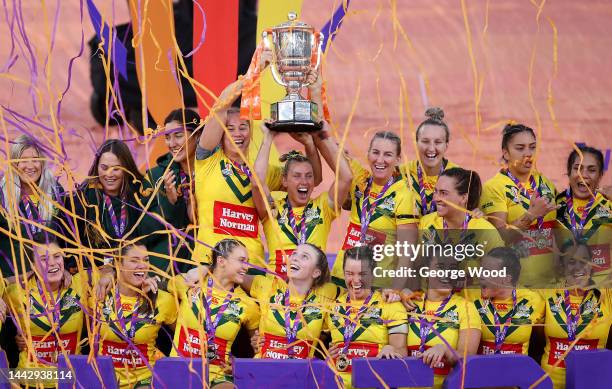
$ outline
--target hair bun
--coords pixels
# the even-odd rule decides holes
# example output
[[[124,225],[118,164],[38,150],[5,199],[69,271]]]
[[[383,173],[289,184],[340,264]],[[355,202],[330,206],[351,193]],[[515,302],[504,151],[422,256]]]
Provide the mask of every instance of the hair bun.
[[[303,158],[304,156],[302,153],[296,150],[292,150],[280,156],[279,159],[280,162],[285,162],[289,160]]]
[[[443,110],[439,107],[430,107],[432,108],[428,108],[425,112],[425,116],[429,118],[430,119],[438,121],[443,121],[445,115]]]

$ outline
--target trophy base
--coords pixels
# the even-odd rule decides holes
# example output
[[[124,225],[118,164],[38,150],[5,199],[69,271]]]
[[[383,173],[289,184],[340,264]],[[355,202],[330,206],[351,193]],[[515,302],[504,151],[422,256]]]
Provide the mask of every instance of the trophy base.
[[[266,125],[270,130],[278,132],[311,132],[321,130],[322,124],[318,118],[318,108],[317,104],[308,100],[284,100],[271,105],[271,114],[272,122]]]

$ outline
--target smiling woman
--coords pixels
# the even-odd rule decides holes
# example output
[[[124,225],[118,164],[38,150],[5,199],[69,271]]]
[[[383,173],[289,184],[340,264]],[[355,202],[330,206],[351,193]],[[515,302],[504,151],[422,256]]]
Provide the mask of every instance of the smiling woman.
[[[106,141],[98,150],[89,171],[88,177],[77,190],[73,198],[66,200],[67,206],[74,207],[75,222],[79,232],[70,238],[82,245],[96,250],[95,255],[97,260],[103,259],[107,263],[113,258],[113,250],[126,240],[142,239],[149,251],[163,255],[167,253],[168,248],[164,246],[163,235],[154,232],[167,230],[152,212],[157,212],[157,204],[154,198],[150,198],[151,190],[148,183],[138,169],[130,151],[126,144],[119,140],[113,139]],[[152,262],[155,267],[166,271],[169,260],[161,257],[153,257]]]
[[[21,135],[12,142],[10,157],[12,162],[0,183],[0,229],[5,230],[0,236],[0,256],[5,257],[0,262],[0,268],[3,276],[11,276],[15,267],[20,270],[24,264],[19,255],[12,254],[22,252],[19,246],[20,237],[31,237],[42,229],[44,224],[56,230],[61,231],[61,197],[64,191],[54,176],[47,162],[47,157],[41,145],[34,139],[26,135]]]

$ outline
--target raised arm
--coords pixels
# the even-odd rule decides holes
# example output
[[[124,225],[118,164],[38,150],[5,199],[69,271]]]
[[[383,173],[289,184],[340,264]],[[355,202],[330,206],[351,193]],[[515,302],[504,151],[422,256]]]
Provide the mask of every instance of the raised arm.
[[[330,205],[338,214],[347,197],[353,177],[351,169],[346,157],[341,153],[338,146],[331,136],[330,131],[330,127],[328,123],[323,120],[323,129],[313,136],[315,144],[328,165],[336,173],[334,182],[330,186],[328,193]]]
[[[261,127],[263,138],[254,166],[254,172],[258,179],[259,180],[251,179],[252,186],[253,200],[260,219],[263,222],[268,216],[266,205],[271,198],[269,189],[266,183],[271,147],[276,133],[270,131],[263,121]]]
[[[196,154],[196,159],[205,159],[207,153],[211,153],[220,143],[223,135],[225,122],[227,115],[227,110],[231,107],[233,103],[240,94],[243,86],[243,80],[239,79],[226,87],[222,92],[218,100],[212,108],[209,117],[205,124],[205,128],[200,137]]]

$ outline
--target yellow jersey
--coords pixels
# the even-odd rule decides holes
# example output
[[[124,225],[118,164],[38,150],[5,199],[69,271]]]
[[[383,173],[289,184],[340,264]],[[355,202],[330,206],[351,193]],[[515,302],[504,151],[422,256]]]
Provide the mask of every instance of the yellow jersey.
[[[143,304],[147,304],[147,296],[125,296],[113,290],[99,305],[97,313],[99,330],[98,355],[111,356],[121,388],[129,388],[144,384],[151,384],[152,372],[156,360],[164,356],[156,347],[156,340],[162,324],[171,324],[176,321],[177,309],[174,296],[164,291],[158,291],[154,309],[147,313],[141,313],[139,309]]]
[[[270,258],[268,264],[268,269],[285,278],[287,274],[287,259],[293,252],[301,239],[318,247],[325,251],[331,225],[336,216],[334,209],[330,207],[328,194],[325,192],[310,200],[306,206],[292,208],[290,213],[287,204],[288,198],[286,192],[273,192],[272,196],[276,205],[276,215],[274,219],[269,217],[262,221]],[[294,225],[298,232],[297,237],[290,224],[291,214],[293,214]],[[301,237],[301,224],[305,214],[304,229],[305,237]]]
[[[195,193],[197,205],[199,226],[192,259],[199,262],[211,264],[211,248],[219,241],[226,238],[233,238],[242,242],[247,248],[251,263],[261,268],[265,268],[263,248],[259,235],[259,220],[252,197],[251,179],[243,169],[234,165],[230,159],[226,156],[222,148],[218,147],[210,156],[205,159],[195,161]],[[281,168],[275,165],[270,165],[266,179],[268,187],[272,190],[278,190],[281,186]],[[254,161],[249,152],[249,161],[252,165]]]
[[[504,329],[507,328],[503,343],[499,349],[499,354],[523,354],[527,356],[533,325],[544,323],[544,302],[539,293],[526,289],[516,289],[516,305],[512,297],[505,299],[483,299],[480,295],[475,299],[474,303],[482,322],[482,334],[478,354],[496,354],[495,334],[498,330],[503,333]],[[496,325],[493,311],[497,313],[500,326]]]
[[[414,193],[418,215],[423,216],[436,210],[432,209],[433,199],[433,195],[439,175],[432,176],[428,176],[421,165],[422,179],[423,185],[421,186],[418,172],[420,164],[419,160],[412,160],[400,166],[400,171],[409,186],[410,190]],[[459,166],[454,163],[445,159],[443,159],[442,171]],[[423,206],[423,197],[425,197],[425,206]]]
[[[543,368],[550,376],[556,389],[565,389],[565,367],[564,358],[570,350],[591,350],[605,348],[612,321],[612,297],[609,290],[600,291],[596,289],[588,292],[584,297],[570,294],[569,298],[572,314],[576,315],[580,308],[580,313],[576,324],[575,345],[571,348],[572,341],[568,340],[568,332],[565,297],[564,289],[554,290],[542,290],[542,294],[545,302],[546,315],[545,320],[545,328],[546,344],[541,363]]]
[[[601,193],[597,193],[591,205],[589,207],[590,199],[583,199],[573,198],[571,202],[573,206],[574,225],[568,209],[568,202],[567,191],[563,191],[556,197],[556,202],[559,207],[557,211],[557,220],[562,230],[562,242],[557,243],[559,247],[563,247],[563,245],[568,239],[572,239],[571,231],[575,228],[582,226],[581,233],[581,237],[588,245],[591,251],[592,259],[592,277],[596,284],[603,282],[611,272],[612,243],[612,203],[604,197]],[[586,207],[587,214],[583,215]]]
[[[326,321],[325,328],[331,332],[331,344],[344,348],[344,335],[347,328],[347,320],[355,326],[346,354],[348,365],[346,370],[337,372],[343,380],[346,388],[351,387],[352,358],[375,358],[385,345],[389,344],[389,333],[407,333],[407,314],[404,307],[400,302],[388,303],[384,302],[380,291],[374,291],[371,298],[366,307],[364,307],[365,301],[351,301],[347,303],[349,293],[345,292],[337,298]],[[360,309],[362,313],[357,319]]]
[[[263,345],[256,358],[287,359],[290,352],[294,358],[304,359],[313,357],[319,340],[325,318],[329,311],[329,304],[334,300],[338,293],[338,287],[328,282],[320,287],[314,288],[305,296],[289,292],[289,300],[288,305],[285,298],[288,288],[287,283],[280,278],[269,276],[255,276],[250,291],[251,296],[258,301],[261,309],[261,321],[259,327],[259,333],[263,340]],[[292,342],[291,349],[288,354],[287,326],[291,332],[294,327],[296,331],[296,340]],[[289,324],[285,322],[287,309],[289,309]]]
[[[533,188],[534,184],[540,195],[554,201],[556,194],[556,190],[552,182],[535,170],[530,177],[530,183],[521,183],[521,188],[509,177],[505,171],[501,171],[484,184],[481,200],[481,209],[487,215],[498,212],[507,213],[506,224],[511,224],[523,216],[530,206],[530,197],[536,192]],[[534,220],[528,231],[520,231],[523,235],[521,239],[513,243],[513,247],[520,253],[522,270],[519,284],[524,287],[531,287],[549,285],[550,278],[553,268],[553,246],[554,240],[553,229],[556,224],[556,211],[551,211],[542,218],[541,227],[538,220]]]
[[[454,292],[437,316],[440,320],[435,320],[432,326],[433,328],[428,331],[422,348],[425,350],[437,345],[448,343],[453,349],[457,349],[460,331],[467,329],[481,329],[481,321],[474,303]],[[445,301],[434,302],[425,300],[416,302],[417,307],[409,316],[409,327],[407,343],[408,347],[408,356],[421,357],[421,318],[432,322],[436,312]],[[444,361],[434,367],[434,387],[440,388],[451,367]]]
[[[199,286],[188,288],[179,275],[173,278],[177,282],[169,284],[169,292],[178,296],[180,302],[172,352],[170,356],[178,356],[190,358],[201,358],[205,356],[210,359],[209,370],[209,383],[232,382],[231,374],[226,374],[230,365],[230,353],[232,345],[241,327],[245,327],[249,330],[256,330],[259,324],[260,314],[259,308],[240,287],[236,287],[231,295],[229,291],[213,286],[212,290],[210,310],[212,323],[216,323],[214,338],[214,350],[208,350],[208,340],[206,318],[207,312],[203,301],[209,294],[207,278],[204,282],[204,289]],[[221,317],[217,315],[222,308]]]
[[[371,173],[357,162],[354,158],[351,162],[351,168],[354,176],[349,194],[349,198],[351,206],[351,216],[342,247],[337,256],[331,273],[333,281],[339,285],[344,286],[343,260],[345,250],[357,246],[362,239],[370,246],[386,244],[395,245],[397,238],[397,226],[418,223],[418,219],[414,195],[408,188],[405,180],[400,175],[394,176],[394,181],[378,201],[375,208],[371,210],[371,214],[365,240],[361,238],[361,228],[362,206],[367,186]],[[372,182],[369,192],[369,205],[373,204],[384,187]],[[397,260],[395,257],[386,257],[376,265],[384,269],[395,269]],[[376,287],[390,286],[384,278],[376,277],[374,281]]]
[[[58,354],[79,354],[81,347],[80,343],[84,320],[83,308],[87,309],[88,299],[88,278],[86,273],[80,273],[72,276],[71,285],[67,288],[61,288],[58,295],[43,288],[37,281],[35,277],[29,279],[25,288],[18,283],[10,284],[6,290],[6,301],[8,308],[16,319],[22,333],[28,345],[27,350],[20,352],[18,368],[38,368],[56,366]]]

